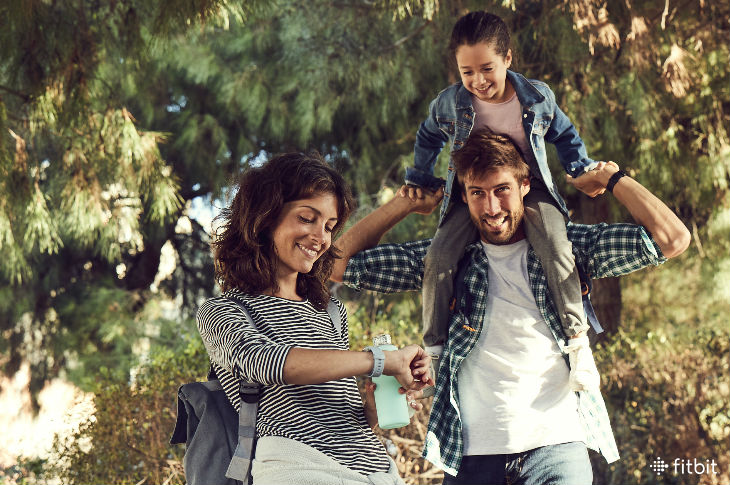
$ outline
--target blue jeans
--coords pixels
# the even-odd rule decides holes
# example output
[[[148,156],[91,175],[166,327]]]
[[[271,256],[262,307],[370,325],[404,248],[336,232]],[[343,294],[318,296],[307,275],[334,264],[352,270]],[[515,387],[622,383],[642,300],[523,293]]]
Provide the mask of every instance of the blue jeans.
[[[546,446],[515,454],[464,456],[456,478],[446,473],[442,485],[591,485],[593,480],[592,469],[585,444],[581,442],[572,442]]]

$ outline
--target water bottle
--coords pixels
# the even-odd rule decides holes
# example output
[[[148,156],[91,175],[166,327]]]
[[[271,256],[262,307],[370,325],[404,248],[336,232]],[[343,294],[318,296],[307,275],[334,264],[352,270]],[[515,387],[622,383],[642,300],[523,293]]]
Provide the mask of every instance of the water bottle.
[[[405,426],[410,423],[410,414],[405,393],[401,394],[397,391],[401,386],[395,377],[384,375],[371,378],[376,385],[374,395],[379,427],[382,429],[391,429]],[[392,345],[390,335],[384,334],[373,338],[373,345],[385,351],[397,350],[396,346]]]

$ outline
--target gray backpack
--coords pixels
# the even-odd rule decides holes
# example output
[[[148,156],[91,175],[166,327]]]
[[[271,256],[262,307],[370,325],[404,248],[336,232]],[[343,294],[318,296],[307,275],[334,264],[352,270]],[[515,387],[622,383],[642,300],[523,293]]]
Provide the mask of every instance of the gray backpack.
[[[255,427],[261,388],[260,383],[242,381],[240,387],[241,407],[237,416],[211,366],[207,381],[184,384],[178,390],[178,404],[177,421],[170,442],[172,444],[187,443],[183,462],[187,485],[238,485],[251,483],[251,462],[254,456],[256,433]],[[337,334],[341,333],[341,324],[339,310],[334,302],[330,301],[327,310]],[[232,296],[228,296],[239,305],[249,323],[256,326],[242,300]]]

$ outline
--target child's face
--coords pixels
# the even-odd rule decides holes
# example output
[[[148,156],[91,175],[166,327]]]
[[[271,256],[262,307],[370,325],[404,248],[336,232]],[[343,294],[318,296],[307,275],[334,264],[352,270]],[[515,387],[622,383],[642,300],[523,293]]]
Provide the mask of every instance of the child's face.
[[[468,91],[483,101],[491,103],[500,103],[506,101],[507,95],[511,95],[511,90],[506,90],[506,71],[510,67],[512,58],[510,49],[504,57],[497,54],[493,44],[481,42],[473,45],[462,45],[457,48],[455,55],[462,82]]]

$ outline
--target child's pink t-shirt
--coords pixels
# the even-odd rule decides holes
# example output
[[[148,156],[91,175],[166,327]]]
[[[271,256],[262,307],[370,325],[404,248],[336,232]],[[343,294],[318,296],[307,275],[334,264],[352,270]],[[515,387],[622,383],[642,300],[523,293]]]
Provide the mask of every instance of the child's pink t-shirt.
[[[501,103],[490,103],[483,101],[472,94],[472,104],[475,111],[475,117],[474,130],[481,129],[487,127],[496,134],[507,135],[517,144],[531,169],[536,166],[534,156],[526,138],[522,125],[521,106],[515,92],[509,99]]]

